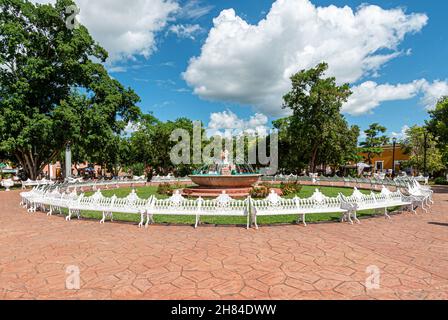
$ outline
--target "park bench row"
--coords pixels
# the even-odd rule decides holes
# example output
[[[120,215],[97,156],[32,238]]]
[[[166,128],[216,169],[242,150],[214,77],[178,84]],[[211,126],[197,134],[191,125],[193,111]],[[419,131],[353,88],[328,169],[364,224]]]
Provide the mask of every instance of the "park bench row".
[[[195,228],[200,222],[201,216],[238,216],[247,218],[247,229],[252,224],[258,228],[257,217],[262,216],[289,215],[296,215],[301,222],[306,226],[306,216],[311,214],[328,213],[336,213],[341,214],[341,221],[355,222],[359,223],[357,212],[371,209],[384,210],[384,215],[389,219],[388,208],[402,207],[414,212],[419,207],[427,212],[432,202],[432,189],[416,183],[409,183],[404,194],[398,189],[394,193],[384,186],[380,193],[363,194],[356,187],[350,197],[340,194],[336,197],[327,197],[318,190],[309,198],[304,199],[296,197],[288,199],[279,196],[273,191],[266,199],[254,199],[250,197],[240,200],[233,199],[225,193],[214,199],[185,199],[178,190],[169,199],[157,199],[154,195],[147,199],[140,199],[134,190],[125,198],[111,197],[104,197],[99,189],[91,196],[87,196],[83,193],[78,194],[75,188],[70,192],[62,192],[57,188],[37,187],[30,191],[21,193],[22,199],[21,203],[30,212],[43,211],[49,214],[68,212],[66,220],[70,220],[75,214],[79,218],[82,211],[92,211],[102,213],[101,224],[109,217],[112,221],[114,213],[124,213],[140,215],[139,227],[146,226],[153,222],[154,215],[182,215],[195,216]]]

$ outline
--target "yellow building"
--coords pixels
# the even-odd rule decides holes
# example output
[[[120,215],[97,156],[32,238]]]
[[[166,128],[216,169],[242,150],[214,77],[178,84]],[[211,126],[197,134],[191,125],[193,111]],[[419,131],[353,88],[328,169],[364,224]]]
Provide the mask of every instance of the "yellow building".
[[[381,172],[392,171],[393,155],[393,145],[387,145],[382,147],[383,151],[380,155],[374,155],[371,160],[371,164],[373,167],[373,171],[377,172]],[[406,168],[401,167],[401,163],[410,159],[410,156],[405,154],[403,149],[401,145],[397,144],[395,147],[395,173],[399,173],[397,172]],[[367,153],[360,153],[359,155],[363,157],[365,162],[368,164]]]

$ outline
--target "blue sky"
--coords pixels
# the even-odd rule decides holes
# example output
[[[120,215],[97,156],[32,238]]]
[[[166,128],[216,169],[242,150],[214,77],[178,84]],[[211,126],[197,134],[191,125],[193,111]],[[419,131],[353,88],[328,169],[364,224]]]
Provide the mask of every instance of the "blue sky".
[[[244,22],[256,28],[261,19],[265,19],[275,1],[259,0],[234,1],[162,0],[146,0],[157,10],[161,11],[157,26],[149,25],[140,41],[151,41],[144,49],[150,48],[148,53],[134,43],[128,46],[125,42],[115,45],[111,39],[100,33],[102,18],[93,23],[86,14],[87,6],[85,0],[78,0],[81,10],[81,21],[88,26],[95,38],[105,39],[105,46],[114,56],[107,66],[112,76],[136,91],[142,99],[140,106],[144,112],[151,112],[161,120],[171,120],[181,116],[208,123],[212,113],[218,123],[223,115],[228,121],[236,119],[250,127],[250,120],[256,112],[267,116],[269,126],[271,121],[282,115],[279,101],[281,89],[274,90],[273,95],[264,97],[262,93],[276,86],[280,75],[285,72],[279,64],[283,54],[289,59],[299,51],[296,71],[306,64],[302,63],[307,44],[306,31],[298,31],[302,25],[314,23],[312,19],[301,17],[297,26],[293,26],[296,13],[281,8],[284,1],[294,6],[299,16],[306,0],[277,0],[277,18],[286,26],[281,33],[275,33],[275,27],[261,27],[254,31],[246,31]],[[412,0],[383,1],[377,0],[367,3],[381,7],[381,17],[372,26],[380,31],[359,40],[359,48],[374,46],[376,41],[384,41],[385,46],[381,45],[364,55],[358,67],[353,66],[350,61],[342,63],[335,57],[332,49],[325,45],[329,53],[322,53],[318,36],[312,39],[313,52],[309,61],[317,61],[322,57],[334,58],[337,65],[333,74],[350,80],[354,87],[369,83],[369,88],[357,95],[357,100],[344,113],[351,124],[357,124],[364,130],[370,123],[379,122],[388,128],[389,134],[400,133],[403,127],[423,123],[427,116],[427,108],[434,104],[435,98],[439,95],[448,94],[448,69],[446,63],[448,52],[446,17],[448,2],[439,0],[428,1]],[[310,8],[336,6],[341,13],[344,6],[349,6],[355,15],[361,6],[366,7],[365,1],[321,0],[310,0]],[[329,35],[326,40],[331,41],[332,37],[341,48],[336,54],[344,53],[350,46],[351,36],[346,37],[342,28],[333,35]],[[291,42],[294,48],[286,47],[290,52],[283,52],[281,47],[275,52],[269,45],[241,43],[241,39],[252,41],[264,41],[263,36],[272,43]],[[394,55],[372,68],[368,55]],[[260,85],[266,87],[251,95],[239,92],[239,88],[247,88],[250,92],[254,84],[258,86],[259,76],[264,78]],[[209,32],[214,26],[213,19],[218,17],[225,9],[234,9],[234,15],[229,11],[221,16],[226,22],[215,25],[216,36]],[[221,40],[203,51],[203,46],[207,40]],[[376,104],[367,106],[372,98],[382,96]],[[189,63],[192,56],[200,59],[196,65]],[[375,12],[372,6],[365,14],[372,16]],[[398,9],[393,16],[388,16],[388,10]],[[212,58],[216,52],[219,56],[217,64]],[[295,68],[294,63],[288,62],[289,71]],[[337,18],[341,26],[345,23],[345,18]],[[254,126],[263,125],[262,121],[254,121]],[[208,90],[198,94],[202,86]],[[372,30],[365,26],[364,34]],[[233,37],[230,30],[238,30]],[[182,76],[188,69],[190,75]],[[278,76],[270,79],[270,73]],[[168,2],[172,7],[163,7]],[[405,18],[407,22],[397,23]],[[386,36],[380,37],[382,31]]]

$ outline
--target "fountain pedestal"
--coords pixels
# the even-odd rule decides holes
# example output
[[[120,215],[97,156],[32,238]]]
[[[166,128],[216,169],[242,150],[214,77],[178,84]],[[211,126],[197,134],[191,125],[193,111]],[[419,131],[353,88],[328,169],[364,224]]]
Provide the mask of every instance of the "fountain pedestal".
[[[254,185],[259,181],[260,175],[257,174],[226,175],[222,174],[220,175],[191,175],[190,178],[197,186],[184,189],[182,193],[186,196],[199,197],[218,197],[224,190],[230,197],[246,197],[249,195],[253,185]]]
[[[253,169],[249,164],[234,164],[229,161],[229,152],[226,150],[221,153],[221,159],[216,160],[213,164],[208,164],[203,167],[195,174],[188,176],[196,186],[190,187],[183,190],[183,195],[195,197],[216,197],[220,195],[225,191],[226,194],[234,198],[242,197],[246,197],[250,194],[253,185],[255,185],[259,180],[261,176],[260,174],[256,174]]]

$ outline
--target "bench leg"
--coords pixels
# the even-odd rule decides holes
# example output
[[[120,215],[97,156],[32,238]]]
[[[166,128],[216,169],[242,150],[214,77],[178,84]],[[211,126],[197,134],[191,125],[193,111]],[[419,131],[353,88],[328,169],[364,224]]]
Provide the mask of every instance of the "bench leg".
[[[431,208],[431,204],[432,205],[430,197],[428,196],[426,199],[426,205],[428,206],[428,210],[432,209]]]
[[[390,214],[389,216],[387,208],[384,208],[384,212],[385,216],[387,219],[391,219]]]
[[[145,226],[145,228],[149,228],[148,227],[150,223],[154,223],[153,215],[149,213],[147,213],[147,220]]]
[[[357,217],[357,212],[355,209],[353,212],[354,221],[358,224],[360,224],[360,221]]]
[[[425,206],[425,200],[424,200],[422,201],[421,202],[421,206],[422,210],[426,213],[428,213],[428,210]]]
[[[258,224],[257,223],[257,216],[254,214],[253,213],[252,220],[254,223],[256,230],[260,229],[259,228]]]
[[[103,211],[102,214],[102,219],[100,220],[100,224],[104,224],[106,219],[106,212]]]
[[[195,228],[195,230],[198,226],[200,221],[200,216],[198,215],[196,215]]]
[[[147,220],[145,224],[145,228],[148,228],[150,221],[150,215],[151,214],[147,213]]]
[[[418,204],[414,203],[413,202],[410,206],[410,208],[411,212],[415,215],[417,215],[417,212],[418,211],[414,210],[418,208]]]
[[[139,225],[138,223],[138,228],[142,228],[144,221],[144,213],[141,213],[141,219]]]
[[[71,219],[72,211],[73,210],[69,208],[68,216],[66,217],[66,221],[70,221]]]
[[[32,213],[34,209],[33,208],[34,205],[32,203],[29,208],[27,210],[28,213]]]
[[[347,214],[348,222],[352,225],[354,224],[352,218],[352,212],[350,211],[349,210]]]
[[[306,228],[307,225],[305,219],[306,214],[305,216],[305,214],[301,214],[301,218],[299,214],[299,216],[297,222],[299,225],[300,223],[301,221]]]

